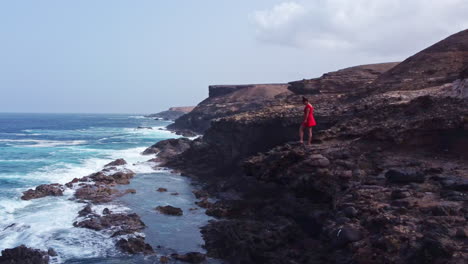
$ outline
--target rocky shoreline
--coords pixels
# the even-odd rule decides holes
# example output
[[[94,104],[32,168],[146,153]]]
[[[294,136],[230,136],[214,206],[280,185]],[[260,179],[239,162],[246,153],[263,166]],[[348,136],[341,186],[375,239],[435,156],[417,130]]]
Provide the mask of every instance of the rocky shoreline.
[[[203,120],[210,120],[209,127],[205,123],[192,125],[194,130],[204,129],[204,136],[191,142],[179,142],[185,146],[178,154],[173,152],[164,159],[162,165],[175,169],[206,184],[204,191],[219,199],[215,204],[203,199],[202,204],[207,209],[206,213],[219,219],[202,228],[208,256],[223,259],[230,263],[466,263],[468,256],[468,195],[468,102],[466,81],[468,69],[468,29],[438,43],[398,64],[367,65],[327,74],[318,79],[298,81],[291,84],[292,93],[275,96],[274,103],[238,112],[214,108],[209,99],[199,104],[193,113],[216,110],[217,116],[205,115]],[[319,126],[314,129],[314,144],[310,147],[293,143],[301,113],[299,98],[305,94],[314,105]],[[189,115],[174,123],[171,129],[186,128]],[[216,95],[216,101],[231,100],[227,91],[225,95]],[[234,101],[232,105],[240,105],[243,101]]]
[[[135,194],[138,190],[115,188],[121,185],[128,185],[136,173],[124,167],[128,163],[123,159],[118,159],[104,166],[102,170],[84,177],[76,178],[65,184],[44,184],[23,192],[22,200],[40,199],[49,196],[63,196],[67,188],[74,191],[72,200],[86,205],[77,213],[77,219],[72,225],[77,228],[85,228],[104,233],[108,235],[109,239],[113,240],[117,249],[126,254],[158,255],[151,245],[145,242],[144,230],[146,226],[137,213],[114,212],[107,208],[99,209],[104,206],[109,205],[117,198],[129,194]],[[0,263],[47,263],[57,255],[51,247],[47,252],[34,249],[22,245],[15,248],[3,250],[0,259]],[[198,252],[190,252],[185,254],[173,253],[168,256],[164,255],[158,256],[160,263],[168,263],[171,259],[191,263],[199,263],[205,260],[205,255]],[[163,214],[178,216],[182,215],[182,209],[170,206],[159,206],[154,209]],[[159,192],[168,191],[160,187]],[[178,193],[171,193],[171,195],[178,195]],[[154,159],[147,162],[153,163]]]
[[[188,114],[181,117],[168,128],[176,131],[189,129],[204,135],[194,140],[183,138],[161,141],[145,150],[144,154],[157,155],[151,162],[156,162],[158,167],[167,167],[204,184],[204,188],[196,192],[197,205],[206,209],[206,214],[217,218],[201,229],[208,256],[233,263],[466,263],[468,256],[468,92],[468,29],[439,42],[402,62],[354,67],[322,76],[316,79],[293,82],[287,92],[284,85],[264,86],[213,86],[209,97]],[[126,253],[152,254],[153,250],[139,234],[145,225],[137,215],[94,211],[93,205],[110,201],[113,197],[132,192],[114,190],[115,185],[128,183],[134,174],[130,171],[118,169],[122,161],[116,161],[101,171],[63,185],[45,185],[25,192],[24,199],[33,199],[50,195],[59,197],[65,188],[76,188],[75,198],[89,204],[80,212],[81,218],[75,226],[109,232],[116,237],[118,247]],[[314,139],[312,147],[294,143],[302,110],[298,100],[304,94],[314,105],[318,126],[314,128]],[[162,256],[161,262],[173,259],[197,263],[206,259],[203,254],[189,253],[185,255]],[[171,207],[156,207],[159,212],[176,215],[185,213]],[[249,98],[267,89],[275,89],[262,98]],[[43,252],[31,251],[31,257],[47,255]]]

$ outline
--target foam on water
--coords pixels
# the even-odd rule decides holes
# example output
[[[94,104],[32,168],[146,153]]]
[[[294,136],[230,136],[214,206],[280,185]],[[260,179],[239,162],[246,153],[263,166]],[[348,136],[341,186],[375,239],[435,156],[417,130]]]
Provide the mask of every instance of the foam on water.
[[[142,156],[141,152],[148,146],[159,140],[175,136],[169,132],[161,130],[153,124],[154,129],[137,129],[129,127],[110,127],[90,126],[83,128],[54,130],[46,128],[42,129],[22,129],[20,133],[1,133],[0,138],[0,147],[4,155],[0,154],[0,182],[14,181],[19,188],[7,188],[0,186],[0,249],[11,248],[24,244],[29,247],[41,249],[54,248],[60,256],[52,261],[58,264],[70,259],[83,259],[99,257],[115,256],[119,254],[115,248],[115,242],[107,234],[87,229],[73,227],[73,222],[77,220],[77,212],[86,205],[71,200],[74,191],[69,189],[60,197],[48,197],[27,201],[20,200],[22,192],[37,185],[47,183],[59,183],[63,184],[70,181],[74,178],[79,178],[101,170],[104,165],[118,158],[124,159],[129,163],[123,167],[139,173],[153,173],[152,163],[144,163],[152,156]],[[99,213],[106,207],[115,212],[129,211],[127,207],[117,204],[98,205],[94,209]],[[149,126],[144,118],[123,116],[122,122],[130,118],[141,123],[135,123],[134,127],[139,126]],[[118,141],[102,143],[117,137]],[[18,169],[13,173],[8,170],[12,167]],[[17,138],[11,138],[11,134],[17,134]],[[23,138],[34,135],[39,138]],[[31,167],[23,172],[22,167]],[[48,162],[44,166],[39,162]]]

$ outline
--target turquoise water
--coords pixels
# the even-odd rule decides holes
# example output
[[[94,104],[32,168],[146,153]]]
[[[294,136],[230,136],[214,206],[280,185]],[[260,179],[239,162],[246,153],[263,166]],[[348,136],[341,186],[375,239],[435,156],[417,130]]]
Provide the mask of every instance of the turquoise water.
[[[189,212],[188,208],[192,207],[194,200],[191,184],[187,178],[164,171],[154,171],[151,164],[144,162],[152,157],[139,154],[147,147],[161,140],[176,136],[163,129],[169,122],[159,121],[135,115],[54,114],[0,114],[0,250],[24,244],[30,247],[42,249],[54,248],[60,256],[52,262],[59,263],[139,263],[144,259],[154,264],[157,258],[128,257],[115,250],[114,241],[105,233],[73,227],[72,223],[77,220],[77,212],[85,205],[69,200],[73,195],[73,190],[66,190],[64,197],[48,197],[24,202],[20,198],[23,191],[45,183],[65,183],[76,177],[82,177],[99,170],[107,163],[118,158],[124,158],[129,163],[127,167],[138,174],[130,186],[124,187],[137,189],[137,195],[123,197],[109,205],[103,205],[114,211],[134,211],[141,215],[148,227],[145,231],[148,240],[154,247],[161,246],[159,254],[175,252],[202,251],[202,241],[198,228],[209,220],[201,210]],[[178,206],[188,212],[182,217],[177,219],[159,215],[152,209],[157,206],[167,204]],[[159,193],[155,191],[157,186],[180,192],[179,196],[173,196],[168,193]],[[154,128],[152,129],[135,129],[139,126]]]

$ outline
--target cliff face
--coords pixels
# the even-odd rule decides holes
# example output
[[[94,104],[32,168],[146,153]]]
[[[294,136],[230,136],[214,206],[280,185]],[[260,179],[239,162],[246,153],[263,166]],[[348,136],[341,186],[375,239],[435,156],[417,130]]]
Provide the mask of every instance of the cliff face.
[[[309,94],[332,93],[344,93],[357,92],[362,90],[376,79],[383,73],[395,67],[398,63],[387,63],[364,65],[352,67],[324,74],[319,78],[290,82],[290,86],[289,89],[296,94]]]
[[[382,75],[372,85],[364,84],[362,90],[373,91],[346,95],[339,84],[328,89],[333,92],[308,95],[314,106],[318,125],[314,130],[314,144],[308,147],[288,142],[296,139],[303,107],[296,95],[283,95],[269,107],[234,114],[215,120],[202,138],[192,142],[189,149],[169,161],[167,165],[178,169],[187,175],[197,176],[208,184],[207,189],[222,198],[208,210],[208,214],[218,217],[220,221],[211,223],[202,229],[209,255],[226,259],[232,263],[464,263],[468,257],[466,249],[468,208],[468,124],[467,73],[463,50],[468,41],[465,31],[451,37],[412,57]],[[437,84],[423,77],[421,69],[439,69],[444,78]]]
[[[203,133],[209,128],[212,120],[218,118],[262,108],[267,107],[271,104],[275,104],[274,98],[279,95],[291,93],[287,89],[287,84],[255,84],[253,85],[226,85],[210,86],[209,91],[210,96],[195,107],[189,114],[182,116],[176,120],[174,124],[170,125],[169,128],[175,130],[186,129],[190,129],[196,132]]]

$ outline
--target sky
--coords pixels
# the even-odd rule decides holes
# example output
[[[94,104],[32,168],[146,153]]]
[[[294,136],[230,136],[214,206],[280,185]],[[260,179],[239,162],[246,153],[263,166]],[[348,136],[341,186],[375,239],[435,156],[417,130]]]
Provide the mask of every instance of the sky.
[[[294,1],[274,0],[191,0],[0,0],[0,112],[58,113],[149,113],[161,111],[173,106],[195,105],[208,96],[208,85],[217,84],[279,83],[317,77],[324,73],[355,65],[402,60],[452,34],[468,28],[468,0],[298,0]]]

